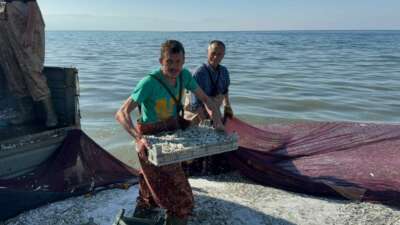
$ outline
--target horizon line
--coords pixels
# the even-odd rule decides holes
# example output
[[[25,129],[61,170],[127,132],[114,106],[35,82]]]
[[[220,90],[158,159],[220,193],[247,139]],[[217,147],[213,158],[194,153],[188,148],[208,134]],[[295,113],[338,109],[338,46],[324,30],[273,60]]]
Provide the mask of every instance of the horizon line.
[[[46,29],[46,31],[62,31],[83,32],[136,32],[280,32],[301,31],[400,31],[400,29],[287,29],[265,30],[113,30],[91,29],[81,29],[83,30],[77,29]]]

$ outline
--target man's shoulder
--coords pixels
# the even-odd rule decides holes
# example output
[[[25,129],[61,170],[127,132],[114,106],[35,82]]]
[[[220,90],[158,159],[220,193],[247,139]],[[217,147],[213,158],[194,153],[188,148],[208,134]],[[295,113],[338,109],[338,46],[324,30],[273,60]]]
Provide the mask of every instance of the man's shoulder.
[[[185,81],[188,80],[192,79],[192,74],[188,69],[184,68],[183,68],[181,72],[181,76]]]
[[[204,64],[202,64],[197,67],[196,68],[193,73],[193,75],[198,76],[196,75],[206,74],[207,72],[207,65],[203,63]]]
[[[151,77],[156,76],[156,77],[160,76],[160,70],[158,69],[159,70],[154,70],[149,73],[140,80],[138,84],[139,85],[141,86],[150,84],[154,83],[155,79]]]
[[[221,70],[225,71],[223,72],[228,72],[228,70],[226,66],[220,64],[219,66]]]
[[[230,75],[230,74],[226,66],[219,64],[221,65],[219,65],[222,76],[226,78],[227,79],[229,79]]]
[[[158,76],[156,77],[161,76],[161,70],[159,69],[156,69],[152,70],[152,71],[148,73],[146,77],[156,76]]]
[[[191,76],[191,72],[186,68],[182,68],[182,69],[181,73],[185,76],[189,76],[187,75]]]

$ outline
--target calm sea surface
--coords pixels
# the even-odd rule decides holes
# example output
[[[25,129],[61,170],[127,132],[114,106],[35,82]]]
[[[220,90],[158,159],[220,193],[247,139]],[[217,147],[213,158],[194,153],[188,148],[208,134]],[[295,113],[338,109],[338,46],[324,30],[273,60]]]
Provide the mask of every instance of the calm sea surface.
[[[158,68],[159,45],[167,39],[177,39],[183,43],[187,52],[185,67],[192,70],[198,65],[206,61],[206,50],[208,42],[213,39],[221,39],[226,43],[227,49],[225,58],[222,63],[228,68],[231,74],[231,100],[235,114],[241,118],[253,123],[265,122],[303,120],[336,121],[358,121],[388,123],[400,123],[400,31],[324,31],[252,32],[91,32],[51,31],[47,33],[46,52],[46,66],[76,67],[79,71],[80,85],[80,102],[82,118],[82,128],[96,141],[108,150],[118,155],[131,149],[130,139],[115,121],[113,115],[122,103],[127,98],[137,82],[149,71]]]

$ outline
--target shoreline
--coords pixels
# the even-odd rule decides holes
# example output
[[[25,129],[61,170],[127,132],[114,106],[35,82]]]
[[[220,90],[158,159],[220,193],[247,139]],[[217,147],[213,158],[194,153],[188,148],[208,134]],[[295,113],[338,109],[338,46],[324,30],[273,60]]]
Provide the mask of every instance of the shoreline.
[[[226,174],[213,176],[193,177],[189,179],[193,190],[195,201],[195,207],[189,225],[238,225],[242,224],[259,225],[319,225],[323,224],[330,225],[344,224],[353,225],[400,225],[400,209],[380,204],[323,198],[290,192],[260,185],[253,182],[235,172]],[[119,210],[125,208],[127,217],[132,214],[138,192],[137,184],[126,190],[116,189],[102,191],[94,195],[76,197],[57,202],[35,209],[26,212],[5,222],[4,225],[26,225],[30,224],[51,225],[69,225],[88,224],[91,217],[95,225],[111,225]]]

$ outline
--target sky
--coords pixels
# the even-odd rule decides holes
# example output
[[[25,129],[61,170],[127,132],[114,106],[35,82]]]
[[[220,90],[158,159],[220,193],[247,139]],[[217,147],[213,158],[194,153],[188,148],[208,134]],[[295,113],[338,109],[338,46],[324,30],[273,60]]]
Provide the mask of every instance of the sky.
[[[65,1],[53,0],[37,0],[45,18],[47,30],[102,30],[133,31],[237,31],[260,30],[365,30],[371,29],[376,30],[400,30],[400,0],[200,0],[71,0]]]

